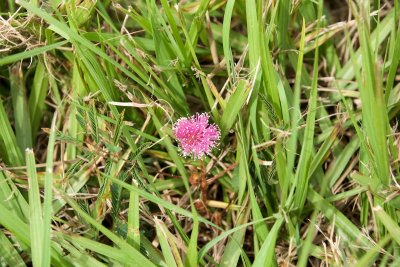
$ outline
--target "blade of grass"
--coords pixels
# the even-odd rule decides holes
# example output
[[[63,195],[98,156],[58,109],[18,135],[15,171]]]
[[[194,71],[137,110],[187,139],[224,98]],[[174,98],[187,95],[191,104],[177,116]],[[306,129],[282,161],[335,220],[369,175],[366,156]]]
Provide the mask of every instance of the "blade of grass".
[[[219,266],[224,267],[237,266],[238,261],[241,254],[246,230],[245,228],[238,228],[234,232],[231,238],[227,243],[225,247],[224,252],[221,258]],[[247,224],[249,217],[249,211],[251,210],[246,208],[240,212],[236,226],[240,225]]]
[[[28,193],[29,197],[30,215],[30,238],[32,253],[31,252],[32,261],[34,266],[42,266],[43,260],[44,243],[43,236],[43,216],[38,182],[36,168],[34,153],[31,149],[26,149],[26,164],[27,162],[29,188]]]
[[[220,122],[221,130],[221,134],[222,138],[227,135],[229,131],[232,127],[237,118],[237,117],[250,93],[251,93],[251,85],[245,80],[239,80],[237,85],[234,91],[226,103],[226,107],[221,118]]]
[[[129,200],[128,219],[127,228],[128,226],[127,239],[128,243],[137,249],[140,248],[140,217],[139,196],[136,192],[132,191],[131,190]],[[134,180],[133,186],[137,187],[137,186]]]
[[[59,42],[39,47],[26,51],[19,53],[14,54],[0,58],[0,66],[6,65],[15,62],[25,59],[33,57],[44,53],[61,47],[68,43],[67,39]]]
[[[227,4],[226,4],[223,22],[222,36],[223,44],[223,48],[226,67],[227,68],[228,76],[229,77],[233,79],[234,77],[232,73],[231,65],[234,64],[231,51],[230,44],[231,21],[235,1],[236,0],[228,0]]]
[[[24,78],[21,67],[22,68],[21,64],[17,64],[10,68],[10,86],[12,98],[14,119],[15,119],[15,126],[16,138],[19,148],[22,153],[27,148],[31,148],[33,143],[32,141],[31,124],[29,111],[26,94],[26,90],[24,82]]]
[[[377,206],[373,208],[373,210],[376,215],[384,225],[387,230],[389,233],[392,239],[400,245],[400,228],[397,222],[380,206]]]
[[[397,32],[391,36],[391,42],[393,38],[394,40],[394,44],[393,48],[390,52],[391,59],[389,71],[386,80],[385,98],[385,102],[388,103],[389,98],[391,94],[393,87],[396,74],[400,60],[400,53],[397,52],[400,51],[400,25],[398,25],[397,28]],[[394,16],[394,23],[396,23],[395,18]],[[393,27],[393,32],[395,28],[396,27]],[[400,20],[398,23],[400,24]]]
[[[191,236],[188,248],[187,249],[185,261],[185,266],[194,267],[198,266],[198,260],[197,262],[198,256],[197,245],[198,241],[199,229],[199,223],[198,216],[196,211],[193,211],[193,224]]]
[[[263,267],[273,266],[277,266],[277,264],[275,256],[275,245],[278,235],[279,231],[285,219],[281,218],[274,223],[274,225],[265,240],[261,248],[260,247],[260,251],[256,256],[254,262],[252,266],[254,267],[258,267],[265,266]]]
[[[32,137],[34,141],[38,131],[45,107],[46,107],[45,103],[45,99],[48,92],[49,81],[47,75],[46,71],[47,71],[46,67],[42,60],[39,60],[36,67],[32,86],[31,91],[29,97],[29,109],[30,119],[32,130]]]
[[[300,46],[299,54],[297,64],[297,70],[295,79],[294,98],[293,106],[291,112],[291,134],[289,138],[288,143],[286,147],[286,158],[287,162],[286,171],[286,175],[282,189],[282,201],[287,207],[291,205],[293,195],[295,186],[292,187],[289,197],[287,196],[290,184],[292,180],[294,164],[297,151],[298,132],[298,128],[300,116],[300,99],[301,81],[301,77],[303,62],[304,47],[305,29],[305,22],[303,18],[302,22],[302,26]]]
[[[260,50],[260,58],[261,56],[260,65],[261,63],[263,82],[264,88],[260,88],[260,91],[264,89],[268,97],[271,101],[273,108],[274,114],[280,119],[285,112],[281,109],[287,106],[286,101],[286,96],[283,90],[280,89],[280,79],[279,75],[277,75],[269,47],[270,40],[273,33],[275,29],[275,20],[279,5],[277,4],[272,10],[269,25],[266,30],[259,30]],[[260,25],[266,25],[263,21]]]
[[[309,172],[312,160],[312,155],[314,152],[314,143],[315,125],[315,121],[317,105],[317,94],[319,51],[318,45],[315,50],[314,58],[313,71],[313,77],[311,87],[306,125],[304,132],[303,141],[295,178],[296,194],[294,200],[294,207],[301,211],[304,205],[306,200],[309,181],[310,176]],[[319,5],[318,11],[317,35],[319,34],[320,26],[319,22],[322,15],[322,8],[323,4],[320,0]],[[318,35],[317,37],[316,42],[318,42]],[[304,43],[303,48],[304,50]]]
[[[54,161],[53,163],[54,153],[55,139],[56,127],[57,113],[54,113],[51,126],[49,139],[47,148],[46,165],[46,170],[44,178],[44,194],[43,207],[42,234],[42,246],[43,244],[41,259],[42,259],[41,266],[51,266],[51,225],[53,213],[53,207],[52,203],[53,197],[53,171]]]
[[[389,162],[387,152],[386,140],[387,130],[388,127],[386,106],[384,102],[384,98],[376,62],[373,51],[371,47],[371,38],[368,32],[367,26],[364,22],[358,21],[357,23],[360,36],[360,46],[362,53],[362,67],[364,75],[362,80],[358,80],[361,98],[363,105],[370,107],[362,109],[363,117],[363,123],[375,158],[370,160],[372,162],[376,162],[376,173],[383,184],[388,184],[390,179],[389,170]]]
[[[183,266],[182,261],[179,255],[179,253],[174,241],[171,236],[173,235],[168,231],[168,230],[165,225],[161,220],[157,219],[155,219],[156,230],[158,239],[160,243],[161,250],[163,254],[166,264],[166,266],[176,267],[179,266]]]

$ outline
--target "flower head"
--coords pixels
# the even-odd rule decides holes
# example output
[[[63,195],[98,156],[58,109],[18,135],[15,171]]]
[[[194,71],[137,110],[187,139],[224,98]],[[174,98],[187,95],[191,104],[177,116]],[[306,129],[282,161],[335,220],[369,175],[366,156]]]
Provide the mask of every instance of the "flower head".
[[[209,115],[205,113],[201,114],[196,114],[190,117],[186,118],[181,118],[175,123],[173,127],[173,131],[179,144],[184,156],[192,155],[195,159],[198,158],[202,158],[205,154],[209,154],[212,148],[216,146],[218,141],[220,137],[220,131],[218,127],[214,124],[208,124]]]

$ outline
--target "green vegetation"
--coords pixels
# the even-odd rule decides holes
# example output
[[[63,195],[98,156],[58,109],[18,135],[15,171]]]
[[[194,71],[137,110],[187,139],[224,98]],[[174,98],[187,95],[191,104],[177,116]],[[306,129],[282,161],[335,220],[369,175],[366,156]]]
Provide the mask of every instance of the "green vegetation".
[[[245,0],[138,1],[116,0],[18,0],[0,0],[0,266],[372,266],[400,266],[400,178],[398,117],[400,113],[400,26],[399,1]],[[182,157],[172,130],[173,124],[178,118],[206,111],[222,131],[219,147],[200,161]]]

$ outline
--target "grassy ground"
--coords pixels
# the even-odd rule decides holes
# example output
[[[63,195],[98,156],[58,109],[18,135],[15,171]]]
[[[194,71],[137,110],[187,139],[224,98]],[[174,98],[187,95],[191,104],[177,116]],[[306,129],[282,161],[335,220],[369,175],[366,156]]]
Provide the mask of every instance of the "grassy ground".
[[[74,0],[68,1],[6,0],[0,2],[0,96],[0,262],[2,266],[331,266],[400,266],[400,208],[399,161],[400,143],[397,120],[400,110],[399,60],[400,56],[399,1],[316,1],[206,0],[178,1]],[[201,161],[181,156],[172,128],[177,118],[206,111],[221,130],[220,145]],[[204,175],[207,180],[206,185],[200,181]]]

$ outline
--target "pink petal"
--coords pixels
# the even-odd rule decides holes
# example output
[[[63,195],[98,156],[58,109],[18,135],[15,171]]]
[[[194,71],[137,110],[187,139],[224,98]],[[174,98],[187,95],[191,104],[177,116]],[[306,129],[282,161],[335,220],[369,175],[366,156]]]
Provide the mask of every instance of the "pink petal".
[[[214,124],[208,125],[209,115],[205,113],[200,114],[196,114],[190,117],[186,118],[181,118],[175,123],[173,127],[173,131],[179,144],[179,146],[184,156],[192,155],[195,158],[200,158],[206,154],[210,153],[212,148],[216,146],[218,141],[220,137],[220,132],[218,127]]]

